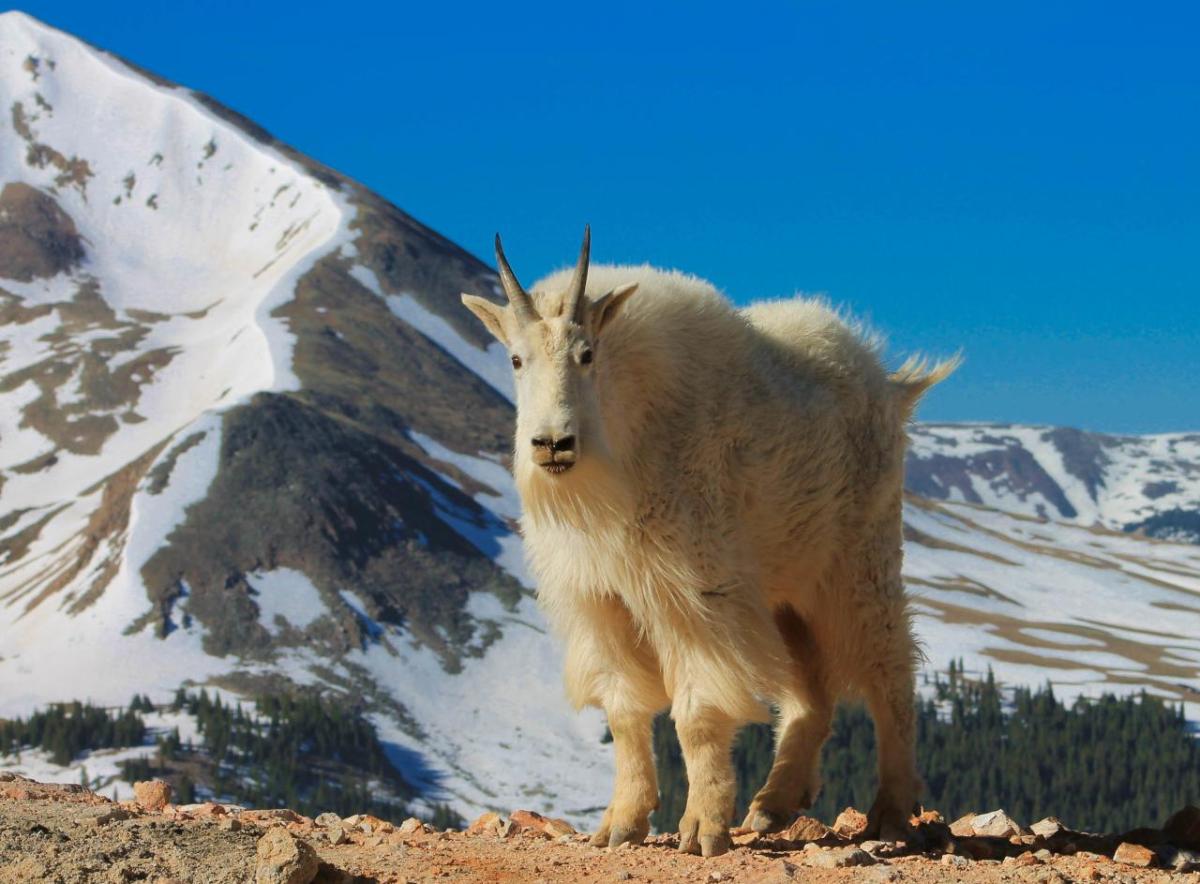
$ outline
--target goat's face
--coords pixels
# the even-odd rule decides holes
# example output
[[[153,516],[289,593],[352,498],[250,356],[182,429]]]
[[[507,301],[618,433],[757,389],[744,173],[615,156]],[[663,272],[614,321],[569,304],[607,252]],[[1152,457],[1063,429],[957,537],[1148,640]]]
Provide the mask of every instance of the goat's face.
[[[555,477],[569,471],[589,449],[602,450],[603,431],[594,385],[600,332],[636,288],[636,283],[620,287],[591,301],[585,294],[590,234],[585,230],[584,243],[572,282],[564,293],[548,293],[541,301],[546,317],[537,311],[530,296],[520,287],[505,258],[497,235],[496,248],[501,280],[510,303],[503,307],[473,295],[463,294],[463,302],[508,349],[513,366],[517,401],[517,418],[515,452],[518,464],[527,463]]]

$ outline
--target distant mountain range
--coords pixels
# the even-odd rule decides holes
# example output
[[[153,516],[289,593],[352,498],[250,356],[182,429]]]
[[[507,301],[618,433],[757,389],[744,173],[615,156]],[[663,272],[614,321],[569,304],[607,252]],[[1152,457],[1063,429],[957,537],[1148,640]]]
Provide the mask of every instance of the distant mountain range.
[[[1160,539],[1200,543],[1200,432],[1143,436],[1116,436],[1061,427],[1039,427],[998,424],[922,424],[913,429],[906,479],[909,491],[932,499],[961,500],[1048,519],[1142,533]]]
[[[116,705],[138,691],[161,701],[186,682],[240,697],[287,685],[321,686],[365,703],[394,763],[430,803],[447,801],[466,815],[484,807],[542,806],[586,824],[608,792],[611,761],[599,713],[574,714],[561,698],[559,654],[535,607],[514,526],[518,503],[505,465],[513,415],[508,358],[459,306],[459,291],[497,292],[493,270],[378,196],[294,151],[206,96],[175,86],[17,12],[0,20],[0,345],[0,716],[76,697]],[[1200,706],[1200,547],[1175,541],[1200,541],[1200,435],[1111,437],[1065,429],[991,425],[917,425],[909,465],[906,574],[919,602],[918,628],[934,668],[957,658],[1016,683],[1051,681],[1064,693],[1147,689]]]

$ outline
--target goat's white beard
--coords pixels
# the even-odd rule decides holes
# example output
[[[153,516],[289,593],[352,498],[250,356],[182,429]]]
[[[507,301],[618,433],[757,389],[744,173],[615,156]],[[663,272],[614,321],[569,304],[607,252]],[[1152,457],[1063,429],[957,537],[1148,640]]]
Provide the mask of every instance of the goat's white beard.
[[[632,520],[635,507],[635,496],[620,467],[610,459],[607,450],[582,450],[579,459],[572,468],[561,473],[553,474],[536,465],[527,456],[517,459],[514,470],[516,483],[523,505],[524,519],[535,525],[566,525],[581,531],[597,530],[614,523],[627,524]]]

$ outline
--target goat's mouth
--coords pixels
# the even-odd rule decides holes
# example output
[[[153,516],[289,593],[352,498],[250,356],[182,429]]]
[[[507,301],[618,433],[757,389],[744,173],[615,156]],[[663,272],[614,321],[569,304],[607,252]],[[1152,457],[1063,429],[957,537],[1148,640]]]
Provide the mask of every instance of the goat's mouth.
[[[554,451],[543,448],[534,450],[533,457],[534,464],[552,475],[562,475],[576,464],[577,454],[574,450],[560,451]]]

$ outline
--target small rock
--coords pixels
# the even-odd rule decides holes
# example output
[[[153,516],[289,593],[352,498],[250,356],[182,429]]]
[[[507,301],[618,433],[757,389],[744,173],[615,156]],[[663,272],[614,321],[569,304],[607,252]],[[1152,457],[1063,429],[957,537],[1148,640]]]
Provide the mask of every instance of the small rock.
[[[727,876],[723,873],[719,871],[713,871],[708,876],[707,880],[710,882],[721,882],[725,880]]]
[[[525,810],[515,810],[510,816],[510,820],[525,830],[540,833],[552,838],[575,834],[575,829],[566,821],[559,819],[548,818],[536,812]]]
[[[961,817],[950,824],[950,831],[956,837],[963,838],[972,837],[976,834],[972,826],[973,820],[979,815],[975,813],[970,813]]]
[[[365,814],[360,816],[359,827],[365,832],[377,834],[381,833],[386,834],[394,831],[394,826],[389,822],[369,814]]]
[[[1048,838],[1052,837],[1065,829],[1061,821],[1054,817],[1047,817],[1033,824],[1030,828],[1033,834],[1044,838]]]
[[[339,821],[325,827],[325,833],[327,841],[333,846],[337,846],[347,842],[349,838],[344,825]]]
[[[151,812],[160,812],[171,801],[172,791],[170,785],[160,780],[134,782],[133,790],[136,802],[145,810]]]
[[[1001,810],[997,810],[976,816],[970,823],[975,835],[991,837],[1008,838],[1021,834],[1020,826]]]
[[[240,815],[244,822],[263,823],[267,824],[274,823],[293,823],[312,822],[306,818],[301,816],[294,811],[286,808],[273,808],[269,809],[244,810]]]
[[[1033,853],[1029,851],[1025,851],[1015,858],[1015,864],[1019,866],[1033,866],[1042,864],[1042,860]]]
[[[235,817],[229,816],[221,817],[219,825],[223,831],[237,832],[242,829],[242,823]]]
[[[513,837],[522,831],[522,827],[508,819],[500,828],[498,832],[499,837],[503,839],[508,839]]]
[[[501,816],[494,812],[485,812],[469,825],[465,833],[470,836],[498,836],[504,822]]]
[[[900,880],[904,877],[903,873],[898,869],[893,866],[885,865],[879,865],[864,873],[858,875],[878,884],[887,884]]]
[[[276,827],[269,830],[257,841],[256,856],[255,884],[310,884],[317,875],[319,864],[316,854],[306,842],[297,839],[283,828]]]
[[[570,836],[576,833],[574,827],[564,820],[556,818],[546,818],[544,824],[546,833],[552,837],[559,838]]]
[[[851,807],[847,807],[837,817],[832,827],[835,833],[844,838],[853,838],[859,836],[866,830],[868,822],[866,815]]]
[[[314,819],[315,825],[322,827],[328,827],[342,822],[341,817],[335,813],[329,812],[323,812]]]
[[[398,827],[397,831],[402,835],[406,836],[418,833],[424,833],[424,824],[418,819],[413,817],[409,817]]]
[[[1124,842],[1116,850],[1113,857],[1114,861],[1128,865],[1145,868],[1155,864],[1155,853],[1146,846]]]
[[[126,820],[132,816],[130,812],[120,807],[115,806],[106,810],[95,816],[90,818],[92,825],[101,826],[114,822]]]
[[[858,847],[850,847],[834,848],[805,852],[803,860],[804,864],[813,868],[830,869],[872,865],[877,862],[870,854]]]
[[[627,870],[623,870],[616,874],[617,880],[624,881],[631,880],[633,877],[632,873]]]
[[[963,856],[955,854],[946,854],[941,857],[941,864],[945,866],[954,867],[965,867],[970,865],[970,860]]]
[[[1194,850],[1200,850],[1200,807],[1189,805],[1172,815],[1163,827],[1163,832],[1169,842],[1178,847]]]
[[[776,868],[783,877],[789,879],[795,877],[798,870],[798,867],[794,864],[785,860],[780,860]]]
[[[740,847],[748,847],[757,843],[760,839],[759,833],[752,831],[746,832],[739,832],[732,835],[731,839],[733,844]]]
[[[787,829],[780,833],[780,837],[799,843],[816,841],[826,837],[831,833],[830,828],[814,818],[802,816],[793,822]],[[843,817],[839,816],[839,821]]]
[[[1035,875],[1034,880],[1039,884],[1069,884],[1068,880],[1058,871],[1053,868],[1042,868]]]
[[[1042,848],[1033,853],[1040,860],[1044,862],[1048,862],[1054,857],[1050,849]]]

